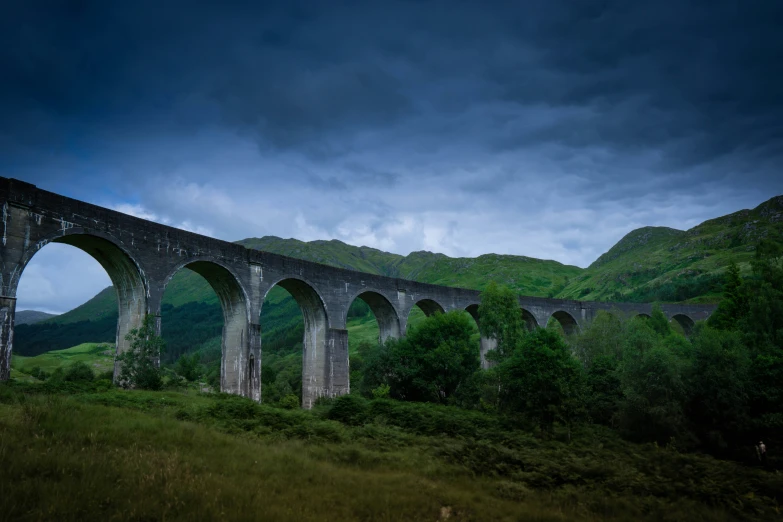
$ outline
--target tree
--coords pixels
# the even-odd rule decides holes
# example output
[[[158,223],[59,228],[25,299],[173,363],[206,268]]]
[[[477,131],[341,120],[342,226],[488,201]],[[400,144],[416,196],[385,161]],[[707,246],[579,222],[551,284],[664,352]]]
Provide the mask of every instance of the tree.
[[[688,397],[688,418],[694,425],[700,439],[713,449],[724,450],[728,442],[735,441],[748,422],[748,396],[750,360],[739,333],[732,331],[721,331],[705,325],[698,325],[692,339],[693,349],[693,360],[687,375]]]
[[[625,323],[615,315],[606,311],[600,310],[593,319],[574,340],[574,352],[586,368],[590,368],[596,359],[601,358],[619,359],[622,355],[622,350],[625,334]]]
[[[730,329],[735,328],[740,321],[747,313],[747,300],[745,294],[745,290],[738,265],[732,260],[727,267],[724,277],[723,297],[717,309],[708,320],[708,323],[715,328],[724,329]]]
[[[686,388],[682,377],[688,362],[679,357],[677,352],[684,352],[679,343],[680,336],[669,335],[664,337],[657,333],[650,321],[641,321],[635,318],[630,322],[627,340],[619,373],[623,397],[619,404],[618,418],[621,427],[626,434],[638,440],[648,440],[666,443],[672,438],[687,434],[684,407],[686,396]]]
[[[472,329],[471,320],[463,313],[454,311],[444,314],[437,313],[427,318],[402,339],[390,339],[368,356],[365,362],[363,389],[369,391],[383,385],[389,385],[389,395],[393,398],[414,401],[449,402],[457,391],[480,366],[479,349],[471,339]]]
[[[164,349],[165,344],[161,337],[157,334],[154,317],[150,315],[145,315],[141,327],[133,330],[127,334],[125,339],[131,343],[128,350],[117,357],[120,364],[119,384],[125,388],[134,388],[156,390],[162,388],[163,382],[161,373],[158,363],[160,357]]]
[[[536,422],[545,434],[551,433],[554,420],[561,420],[569,426],[583,409],[584,403],[584,378],[581,365],[571,354],[569,348],[558,334],[546,329],[538,329],[525,336],[520,345],[508,358],[499,364],[497,370],[504,385],[501,400],[501,407],[508,411],[523,413]]]
[[[660,336],[668,336],[672,331],[671,326],[669,322],[658,303],[655,303],[652,307],[651,316],[649,323],[653,330]]]
[[[524,334],[524,326],[517,296],[512,290],[507,287],[498,285],[493,280],[481,294],[481,303],[478,310],[480,330],[484,337],[497,339],[496,354],[489,354],[489,359],[500,360],[507,357],[512,353]]]

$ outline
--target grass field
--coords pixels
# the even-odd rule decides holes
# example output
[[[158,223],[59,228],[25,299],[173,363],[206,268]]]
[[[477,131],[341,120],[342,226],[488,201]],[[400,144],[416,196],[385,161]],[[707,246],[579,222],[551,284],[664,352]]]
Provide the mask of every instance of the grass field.
[[[7,520],[203,520],[348,521],[529,520],[533,521],[654,520],[681,521],[780,520],[776,497],[783,489],[781,476],[733,464],[647,445],[632,445],[601,429],[576,434],[575,442],[545,441],[487,415],[439,406],[378,401],[354,403],[349,423],[343,422],[346,403],[319,406],[315,411],[285,410],[259,405],[237,397],[168,391],[162,392],[71,390],[70,394],[47,392],[45,385],[0,384],[0,511]]]
[[[109,343],[84,343],[67,349],[51,351],[34,357],[12,356],[12,369],[27,374],[32,368],[37,367],[49,374],[59,367],[64,368],[76,362],[83,362],[92,368],[94,373],[98,374],[114,369],[114,345]]]

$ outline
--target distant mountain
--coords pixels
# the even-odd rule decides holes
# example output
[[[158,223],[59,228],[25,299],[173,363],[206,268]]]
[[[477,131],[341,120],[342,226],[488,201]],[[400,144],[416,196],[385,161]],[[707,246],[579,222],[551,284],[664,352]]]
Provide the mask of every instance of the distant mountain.
[[[783,196],[777,196],[750,210],[745,210],[707,221],[686,231],[662,227],[645,227],[630,232],[607,252],[601,256],[559,293],[558,297],[588,300],[717,302],[720,298],[722,274],[727,264],[734,259],[746,274],[750,271],[749,261],[753,258],[756,246],[762,238],[783,243]]]
[[[553,296],[566,285],[568,279],[579,275],[584,269],[550,260],[543,260],[522,256],[487,254],[474,258],[452,258],[445,255],[423,251],[412,252],[407,257],[367,247],[356,247],[337,240],[304,242],[294,239],[282,239],[271,235],[260,238],[250,238],[236,242],[247,247],[347,269],[435,284],[481,290],[492,280],[507,285],[522,294],[537,296]]]
[[[32,324],[48,319],[56,317],[57,315],[35,310],[20,310],[15,313],[15,325]]]

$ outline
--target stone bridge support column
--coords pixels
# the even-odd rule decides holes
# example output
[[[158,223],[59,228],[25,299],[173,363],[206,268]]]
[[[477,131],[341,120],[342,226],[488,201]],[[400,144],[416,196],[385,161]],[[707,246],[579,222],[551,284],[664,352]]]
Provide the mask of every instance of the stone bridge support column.
[[[0,381],[7,381],[10,377],[15,314],[16,298],[2,296],[0,299]]]
[[[480,339],[480,351],[481,369],[488,369],[495,365],[494,363],[486,359],[486,355],[488,351],[496,349],[498,344],[497,339],[481,336]]]
[[[246,396],[257,402],[261,402],[261,325],[256,323],[251,322],[248,326],[249,336],[249,349],[248,374],[246,380],[248,384],[248,388]]]
[[[328,396],[334,397],[350,393],[350,377],[348,337],[348,331],[344,329],[329,328],[327,335],[327,345],[329,352],[329,363]]]

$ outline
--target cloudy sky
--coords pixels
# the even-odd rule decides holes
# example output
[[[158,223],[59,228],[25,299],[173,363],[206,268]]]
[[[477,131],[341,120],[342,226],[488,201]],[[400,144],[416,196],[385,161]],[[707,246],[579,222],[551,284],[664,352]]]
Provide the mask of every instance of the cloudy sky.
[[[403,254],[422,249],[465,257],[491,252],[546,258],[585,267],[633,228],[652,224],[686,229],[706,219],[756,205],[783,191],[783,3],[779,0],[724,1],[526,0],[485,2],[392,0],[258,2],[27,0],[4,5],[0,25],[0,175],[21,179],[58,193],[227,240],[270,235],[308,240],[333,238]],[[22,276],[18,307],[65,311],[110,284],[102,269],[79,251],[52,244],[40,252]]]

